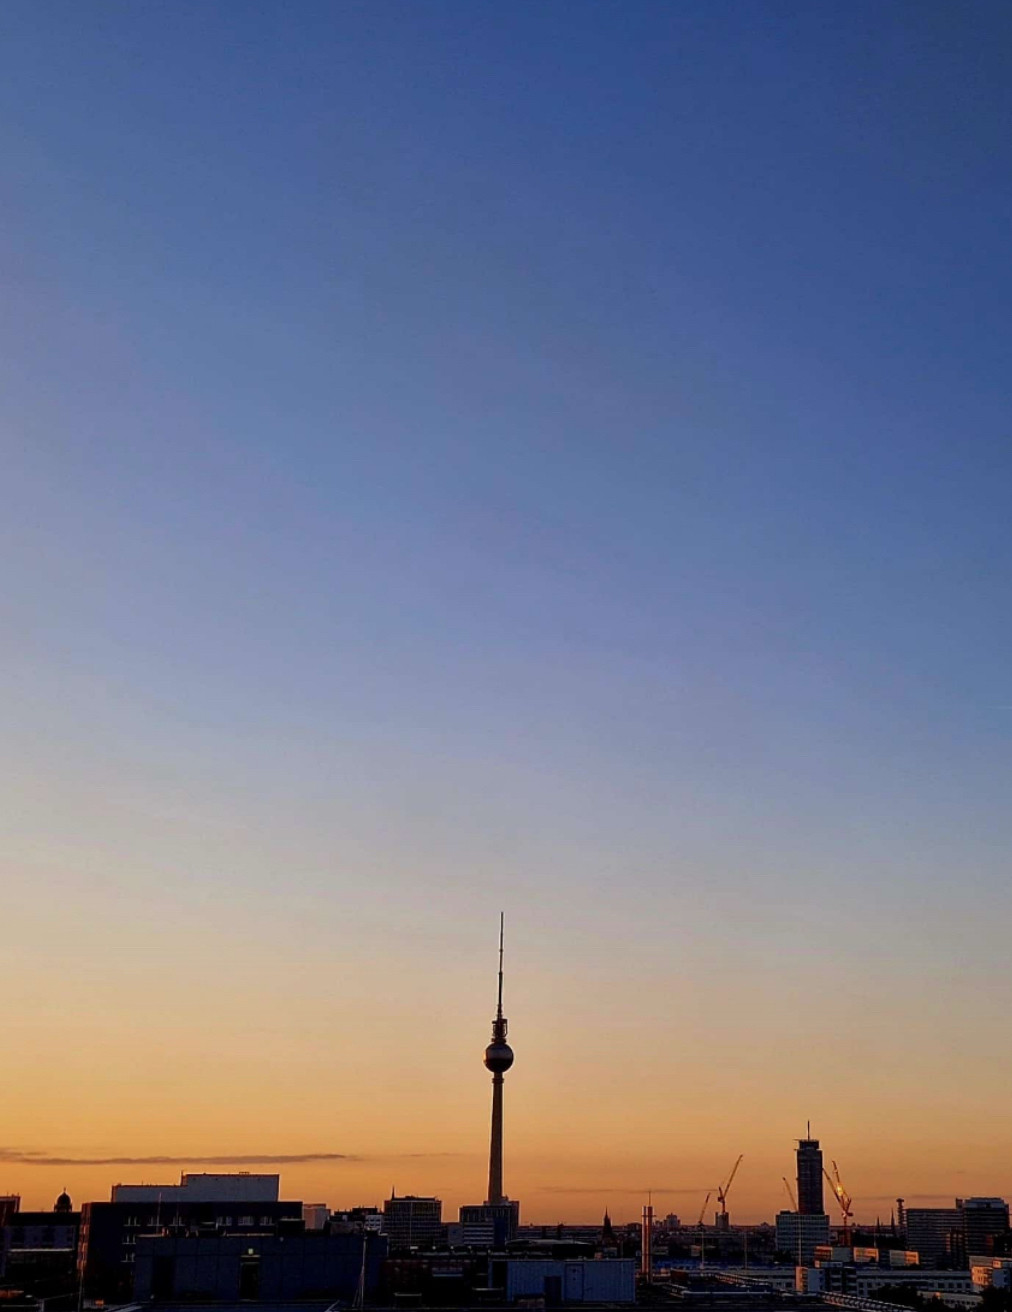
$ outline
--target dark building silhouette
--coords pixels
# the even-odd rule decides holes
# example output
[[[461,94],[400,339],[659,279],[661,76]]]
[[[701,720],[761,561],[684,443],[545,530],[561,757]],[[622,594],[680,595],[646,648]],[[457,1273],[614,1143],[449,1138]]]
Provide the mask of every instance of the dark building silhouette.
[[[955,1201],[962,1207],[964,1244],[967,1259],[979,1256],[992,1256],[1002,1248],[1002,1241],[1009,1231],[1009,1204],[1002,1198],[975,1197]]]
[[[818,1139],[807,1138],[799,1140],[797,1152],[797,1192],[798,1212],[802,1215],[819,1215],[824,1213],[823,1176],[823,1157]]]
[[[183,1236],[193,1234],[210,1236],[231,1235],[243,1238],[274,1234],[283,1221],[302,1226],[302,1202],[220,1198],[193,1200],[177,1197],[173,1200],[89,1202],[82,1207],[77,1269],[86,1298],[125,1302],[133,1299],[134,1269],[138,1242],[141,1237],[171,1233]],[[126,1187],[118,1186],[118,1192],[127,1193]]]
[[[10,1211],[0,1229],[0,1276],[31,1288],[55,1288],[73,1281],[78,1242],[80,1215],[73,1211],[69,1195],[61,1193],[52,1212]]]
[[[381,1234],[288,1230],[283,1222],[275,1235],[144,1235],[137,1238],[133,1297],[140,1301],[157,1300],[214,1301],[261,1300],[273,1303],[314,1298],[353,1302],[365,1270],[362,1291],[368,1299],[379,1291],[388,1242]]]
[[[519,1222],[519,1202],[507,1200],[496,1204],[464,1205],[459,1210],[462,1243],[466,1247],[502,1248],[517,1237]]]
[[[927,1267],[939,1265],[963,1265],[963,1212],[961,1206],[957,1205],[951,1208],[906,1208],[906,1240],[907,1248],[919,1254],[921,1265]]]
[[[409,1249],[415,1247],[430,1247],[442,1239],[442,1204],[439,1198],[408,1195],[399,1197],[392,1193],[392,1197],[384,1202],[383,1215],[383,1233],[387,1236],[391,1250]]]

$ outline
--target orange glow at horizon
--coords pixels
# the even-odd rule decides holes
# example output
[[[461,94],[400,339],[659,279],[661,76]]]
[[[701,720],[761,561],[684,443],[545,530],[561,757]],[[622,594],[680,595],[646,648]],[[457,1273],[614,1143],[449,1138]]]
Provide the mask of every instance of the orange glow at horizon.
[[[240,912],[227,931],[205,899],[203,928],[191,922],[182,938],[154,934],[134,943],[98,928],[90,946],[74,939],[68,919],[60,968],[45,976],[7,966],[8,1077],[4,1111],[6,1160],[0,1160],[0,1192],[20,1192],[29,1206],[48,1206],[65,1185],[77,1202],[105,1197],[115,1181],[175,1181],[181,1170],[241,1169],[223,1159],[247,1158],[242,1169],[280,1171],[283,1195],[342,1207],[379,1204],[391,1193],[437,1194],[451,1219],[461,1203],[483,1201],[487,1176],[490,1080],[480,1061],[494,1006],[494,948],[433,919],[422,936],[409,917],[360,922],[338,960],[329,960],[307,920],[298,941],[253,934]],[[1001,1164],[1011,1146],[995,1115],[1003,1087],[998,1079],[967,1089],[957,1067],[938,1070],[931,1026],[907,1028],[905,1045],[855,1018],[823,1026],[818,1006],[798,995],[789,1007],[790,975],[760,980],[748,996],[732,969],[701,998],[690,977],[669,974],[644,1007],[636,973],[652,941],[611,941],[587,920],[572,938],[587,954],[561,968],[549,928],[518,916],[507,961],[506,1008],[517,1062],[506,1078],[506,1192],[521,1201],[524,1222],[596,1222],[607,1207],[616,1222],[635,1220],[649,1189],[660,1217],[671,1211],[690,1222],[741,1151],[746,1154],[728,1202],[733,1223],[769,1220],[786,1204],[780,1176],[793,1177],[795,1141],[809,1116],[827,1157],[838,1159],[860,1222],[888,1221],[894,1198],[943,1200],[957,1195],[1009,1193]],[[60,1158],[176,1158],[165,1164],[39,1165],[9,1157],[33,1153]],[[341,1153],[342,1160],[256,1165],[255,1153],[281,1156]],[[843,1056],[867,1076],[855,1084],[839,1079]],[[1009,1074],[1007,1058],[993,1054],[992,1072]],[[58,939],[62,910],[46,916]]]

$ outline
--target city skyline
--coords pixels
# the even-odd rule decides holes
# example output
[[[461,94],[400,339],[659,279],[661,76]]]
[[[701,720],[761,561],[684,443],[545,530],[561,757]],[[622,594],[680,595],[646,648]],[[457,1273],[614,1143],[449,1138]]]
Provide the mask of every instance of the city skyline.
[[[1012,205],[1012,8],[992,0],[758,4],[301,0],[272,3],[8,0],[0,7],[2,596],[0,917],[0,1186],[45,1205],[65,1186],[80,1200],[139,1170],[268,1154],[299,1197],[376,1203],[396,1187],[470,1204],[486,1196],[490,926],[507,910],[510,1020],[522,1042],[509,1082],[506,1185],[530,1221],[636,1219],[647,1189],[691,1218],[742,1152],[731,1219],[771,1217],[807,1120],[868,1220],[870,1198],[1012,1194],[1007,1122],[1012,741],[1008,214]]]

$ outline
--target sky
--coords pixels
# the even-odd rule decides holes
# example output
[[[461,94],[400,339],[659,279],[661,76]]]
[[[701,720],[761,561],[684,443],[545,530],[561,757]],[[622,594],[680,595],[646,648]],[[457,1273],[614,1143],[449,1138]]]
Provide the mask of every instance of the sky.
[[[285,1195],[350,1207],[399,1192],[438,1193],[448,1214],[485,1196],[490,1081],[480,1062],[494,1007],[497,915],[506,912],[506,1010],[517,1061],[506,1082],[506,1186],[531,1222],[634,1219],[645,1197],[690,1219],[743,1152],[729,1207],[741,1222],[772,1217],[807,1119],[840,1169],[861,1221],[888,1216],[891,1201],[1012,1193],[1008,960],[1012,671],[1009,415],[1012,185],[1012,10],[986,0],[794,3],[431,0],[427,3],[7,0],[0,9],[0,546],[0,795],[2,799],[0,1185],[34,1205],[106,1197],[112,1181],[176,1179],[180,1170],[278,1163]]]

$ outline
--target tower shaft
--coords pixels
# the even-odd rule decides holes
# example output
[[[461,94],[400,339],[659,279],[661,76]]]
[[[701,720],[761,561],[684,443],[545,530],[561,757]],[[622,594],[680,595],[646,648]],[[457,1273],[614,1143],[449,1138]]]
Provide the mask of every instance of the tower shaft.
[[[488,1193],[487,1202],[492,1205],[502,1204],[505,1200],[503,1189],[503,1130],[504,1074],[495,1071],[492,1080],[493,1088]]]

